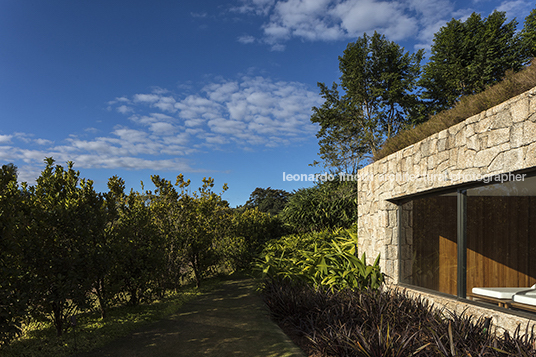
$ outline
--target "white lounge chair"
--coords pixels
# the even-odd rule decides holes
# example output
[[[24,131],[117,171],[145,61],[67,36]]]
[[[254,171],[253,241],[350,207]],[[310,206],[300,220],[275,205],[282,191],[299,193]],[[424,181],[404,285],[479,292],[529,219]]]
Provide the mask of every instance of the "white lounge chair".
[[[528,291],[535,291],[536,287],[536,283],[532,288],[524,287],[474,287],[471,294],[468,294],[468,297],[473,299],[480,300],[496,304],[498,304],[498,306],[508,308],[513,303],[513,298],[516,294],[521,293]]]
[[[532,311],[536,311],[536,289],[532,289],[521,292],[515,294],[512,299],[513,301],[512,306],[518,308]]]

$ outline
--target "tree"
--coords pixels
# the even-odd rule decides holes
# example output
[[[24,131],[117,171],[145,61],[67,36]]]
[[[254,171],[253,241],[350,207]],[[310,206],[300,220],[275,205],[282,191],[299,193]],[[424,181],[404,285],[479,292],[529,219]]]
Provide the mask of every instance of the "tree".
[[[120,181],[114,180],[109,183],[115,192],[118,202],[118,216],[113,231],[113,240],[118,247],[113,250],[121,253],[116,256],[116,264],[113,269],[112,282],[119,286],[119,290],[128,294],[128,304],[134,306],[145,300],[150,300],[158,287],[158,282],[164,263],[164,240],[153,219],[148,197],[133,190],[127,195],[120,191],[123,187]]]
[[[56,328],[57,334],[61,336],[67,320],[76,309],[87,306],[87,293],[90,289],[92,281],[91,267],[87,263],[87,258],[90,254],[92,234],[98,229],[92,226],[93,221],[90,201],[93,201],[95,192],[92,187],[92,181],[81,179],[78,171],[73,170],[73,163],[69,162],[66,170],[60,165],[54,165],[53,158],[47,158],[45,168],[34,186],[23,185],[22,192],[27,219],[25,226],[23,264],[28,273],[32,289],[31,299],[33,311],[50,316]]]
[[[188,261],[194,273],[196,284],[199,287],[203,278],[208,274],[210,269],[217,266],[221,258],[220,252],[218,249],[218,241],[222,241],[228,233],[230,213],[227,201],[221,199],[221,194],[227,190],[227,184],[223,184],[222,193],[218,194],[212,191],[214,184],[214,179],[210,178],[202,178],[203,185],[196,191],[189,193],[187,189],[191,180],[185,181],[182,174],[177,177],[176,185],[181,189],[179,196],[179,204],[181,208],[181,219],[180,223],[182,231],[182,246]]]
[[[29,295],[28,277],[23,268],[21,260],[22,254],[19,236],[24,221],[20,191],[17,182],[17,168],[11,163],[0,168],[0,345],[9,341],[20,333],[22,320],[27,311]]]
[[[532,58],[536,57],[536,9],[533,9],[530,13],[525,19],[524,27],[521,32],[522,44],[527,56]]]
[[[183,264],[189,266],[193,272],[197,287],[212,268],[216,268],[223,257],[219,244],[229,234],[230,210],[226,201],[221,198],[221,194],[213,193],[214,182],[213,178],[202,178],[203,185],[196,191],[189,191],[190,180],[185,180],[181,173],[177,178],[175,185],[180,189],[178,190],[168,181],[157,176],[150,177],[157,188],[154,193],[149,193],[152,208],[157,225],[167,241],[167,247],[168,269],[178,269],[172,276],[178,277],[183,270]],[[224,184],[222,193],[227,190],[228,185]]]
[[[339,57],[340,85],[334,84],[330,90],[323,82],[318,84],[324,103],[320,108],[314,107],[311,121],[320,125],[317,135],[320,147],[320,155],[326,167],[354,174],[364,160],[370,159],[379,148],[384,140],[394,135],[412,121],[420,108],[417,94],[415,93],[417,80],[420,74],[420,64],[424,53],[422,49],[411,55],[397,44],[388,40],[382,35],[375,32],[371,37],[365,34],[354,43],[349,43],[343,55]],[[339,86],[345,92],[341,95],[338,90]]]
[[[103,195],[98,195],[97,200],[93,203],[95,206],[92,218],[101,229],[93,235],[91,254],[89,258],[88,264],[92,264],[93,284],[93,291],[96,295],[102,319],[106,318],[108,305],[111,298],[118,292],[118,288],[112,283],[111,278],[112,271],[117,267],[116,263],[121,253],[121,248],[116,240],[117,236],[116,231],[119,215],[119,208],[124,199],[124,180],[114,175],[108,182],[109,191]]]
[[[524,50],[520,35],[516,33],[517,22],[513,20],[506,24],[506,16],[504,12],[495,11],[483,20],[479,14],[473,13],[464,23],[460,20],[453,19],[443,27],[435,34],[431,52],[430,61],[423,67],[423,75],[418,84],[425,89],[422,96],[426,104],[426,113],[431,115],[454,106],[461,96],[475,94],[502,80],[507,70],[519,71],[528,60],[527,54]]]
[[[151,179],[156,188],[154,193],[149,191],[150,205],[154,221],[165,241],[165,261],[164,274],[162,284],[167,288],[176,288],[180,285],[180,281],[186,271],[187,264],[185,255],[182,248],[182,241],[185,233],[182,220],[183,216],[188,212],[183,212],[179,202],[179,195],[173,184],[169,181],[154,174]]]
[[[257,208],[260,212],[269,213],[273,215],[277,215],[284,207],[288,201],[288,200],[291,195],[290,193],[284,190],[278,189],[273,189],[269,187],[265,189],[261,188],[256,188],[250,195],[248,200],[243,207],[248,208]]]
[[[270,240],[281,237],[284,233],[281,219],[277,216],[268,213],[262,212],[257,208],[242,208],[233,210],[232,221],[232,231],[225,239],[222,245],[222,249],[226,258],[226,262],[232,270],[251,268],[251,263],[257,258],[265,243]]]

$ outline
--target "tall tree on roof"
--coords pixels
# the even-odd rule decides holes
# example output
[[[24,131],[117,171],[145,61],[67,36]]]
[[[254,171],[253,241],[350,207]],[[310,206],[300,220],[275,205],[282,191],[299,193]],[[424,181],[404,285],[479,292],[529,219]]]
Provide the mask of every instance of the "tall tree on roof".
[[[394,135],[402,128],[411,122],[411,118],[418,117],[419,104],[418,96],[415,92],[417,80],[420,75],[420,63],[423,59],[424,51],[420,50],[413,54],[404,51],[404,48],[375,32],[372,36],[365,35],[348,45],[342,57],[339,57],[339,66],[341,74],[339,86],[335,83],[330,90],[324,83],[318,83],[321,94],[325,101],[320,108],[314,107],[311,122],[321,125],[317,135],[319,139],[320,150],[319,154],[328,169],[353,173],[380,148],[383,141]],[[339,87],[345,92],[339,93]]]
[[[525,19],[524,27],[521,32],[521,36],[523,45],[525,50],[527,51],[526,55],[533,58],[536,57],[536,9],[533,9],[530,13]]]
[[[483,19],[480,14],[473,13],[466,21],[453,19],[438,31],[435,35],[432,47],[430,60],[423,68],[423,75],[418,84],[424,88],[423,97],[426,103],[427,113],[431,115],[450,108],[454,106],[461,96],[475,94],[502,80],[507,70],[519,71],[528,60],[528,54],[524,49],[520,34],[516,33],[517,22],[513,20],[507,23],[505,13],[496,11]]]

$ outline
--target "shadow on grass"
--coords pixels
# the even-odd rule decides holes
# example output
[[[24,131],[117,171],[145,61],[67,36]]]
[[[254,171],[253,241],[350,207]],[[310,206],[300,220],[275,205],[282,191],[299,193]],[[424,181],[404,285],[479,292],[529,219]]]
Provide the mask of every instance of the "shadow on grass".
[[[269,317],[269,313],[261,299],[254,290],[254,280],[241,278],[227,280],[187,303],[175,314],[154,323],[149,324],[125,337],[91,352],[78,355],[77,357],[134,356],[199,356],[203,355],[218,356],[260,356],[265,357],[304,356],[303,352],[295,345],[290,340]]]

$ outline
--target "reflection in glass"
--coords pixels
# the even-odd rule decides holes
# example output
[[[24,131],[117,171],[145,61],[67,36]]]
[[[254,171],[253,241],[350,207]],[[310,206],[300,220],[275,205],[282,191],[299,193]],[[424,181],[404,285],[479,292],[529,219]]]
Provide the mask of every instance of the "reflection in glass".
[[[498,183],[467,190],[467,207],[465,213],[467,220],[467,268],[466,272],[468,293],[475,287],[529,287],[536,283],[536,176],[523,181]],[[457,295],[457,193],[415,199],[401,206],[401,228],[401,281],[410,284],[453,295]]]
[[[472,287],[529,287],[536,283],[536,176],[523,181],[499,183],[468,190],[467,211],[467,291],[471,291]]]

